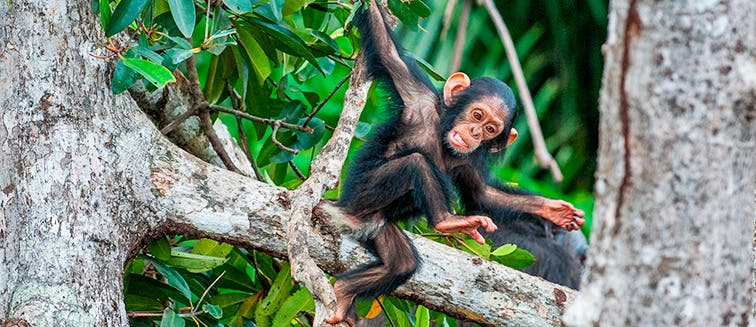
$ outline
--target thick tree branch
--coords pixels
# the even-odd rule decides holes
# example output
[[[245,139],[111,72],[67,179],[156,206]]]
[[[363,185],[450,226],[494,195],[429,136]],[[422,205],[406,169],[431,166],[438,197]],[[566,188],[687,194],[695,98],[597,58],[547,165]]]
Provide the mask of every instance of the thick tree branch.
[[[309,217],[309,205],[318,202],[319,197],[307,199],[305,195],[293,195],[290,191],[246,178],[215,166],[205,164],[165,143],[163,152],[155,152],[151,179],[157,196],[153,208],[157,215],[168,218],[163,230],[219,239],[246,248],[258,249],[285,259],[288,253],[287,238],[296,235],[288,231],[285,223],[291,213]],[[428,307],[489,326],[532,326],[559,325],[562,310],[577,294],[572,290],[473,256],[415,235],[410,235],[422,255],[423,267],[407,284],[395,291],[395,295],[415,301]],[[337,209],[326,203],[315,209],[314,219],[302,222],[301,242],[291,248],[293,258],[305,251],[327,273],[338,273],[372,260],[368,252],[348,237],[339,236],[346,229]],[[306,200],[301,204],[295,204],[294,196]],[[323,287],[331,289],[327,283]]]
[[[291,217],[286,226],[288,238],[287,244],[292,272],[292,278],[306,285],[313,295],[316,305],[315,326],[327,325],[324,320],[329,317],[336,306],[336,299],[329,281],[325,278],[322,270],[315,264],[308,248],[309,240],[315,232],[311,225],[313,209],[318,203],[327,189],[332,188],[336,185],[348,151],[350,143],[365,102],[370,84],[364,77],[365,64],[361,56],[357,57],[349,86],[346,93],[344,106],[337,126],[331,138],[320,152],[318,157],[312,164],[310,176],[292,195],[293,206]]]
[[[223,162],[211,145],[201,128],[199,118],[191,105],[190,90],[190,83],[180,72],[175,74],[177,82],[166,85],[164,89],[149,93],[140,82],[129,90],[130,95],[137,103],[141,110],[147,114],[158,126],[162,126],[161,131],[165,130],[171,125],[176,125],[166,135],[172,142],[201,159],[216,165],[223,166]],[[220,120],[215,121],[213,128],[224,148],[237,168],[245,175],[252,176],[254,172],[248,159],[241,149],[236,145],[236,141],[231,136],[226,126]]]

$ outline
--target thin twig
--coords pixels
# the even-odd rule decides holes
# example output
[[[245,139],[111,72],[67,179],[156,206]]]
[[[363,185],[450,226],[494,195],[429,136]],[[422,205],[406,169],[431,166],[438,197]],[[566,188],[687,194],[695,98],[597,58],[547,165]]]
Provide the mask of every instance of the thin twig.
[[[452,17],[453,12],[456,5],[457,0],[449,0],[445,9],[444,13],[442,30],[440,34],[440,39],[445,39]]]
[[[235,165],[223,146],[213,127],[213,124],[210,115],[210,111],[202,108],[199,115],[201,124],[205,131],[206,136],[208,139],[211,145],[223,163],[226,167],[226,168],[239,174],[243,174]]]
[[[210,110],[222,112],[232,114],[249,120],[266,124],[273,125],[277,123],[282,127],[287,129],[301,131],[307,133],[311,133],[313,132],[312,128],[306,127],[302,127],[298,125],[287,123],[280,120],[259,117],[248,114],[244,112],[229,108],[217,105],[211,104],[208,106]]]
[[[467,37],[467,30],[469,19],[471,7],[471,0],[463,0],[462,12],[460,16],[459,24],[457,28],[455,39],[454,49],[451,66],[450,73],[458,72],[460,70],[462,53],[464,49],[464,42]]]
[[[290,152],[294,154],[298,154],[299,152],[300,151],[291,148],[282,144],[277,138],[277,134],[278,130],[281,126],[282,121],[276,120],[273,124],[273,131],[271,137],[271,138],[275,145],[276,145],[283,150]]]
[[[195,313],[196,312],[196,308],[200,306],[201,303],[211,288],[225,275],[226,271],[224,270],[205,290],[195,305],[192,309],[191,312]]]
[[[258,181],[265,181],[260,170],[256,163],[249,147],[245,130],[244,130],[242,118],[237,116],[237,125],[240,141],[241,146],[243,151],[249,162]]]
[[[337,85],[321,102],[313,111],[307,118],[302,125],[303,127],[307,127],[309,123],[314,117],[323,107],[330,99],[344,84],[351,76],[352,74],[351,72],[345,76]]]
[[[384,316],[389,323],[392,327],[395,327],[395,325],[391,318],[388,314],[385,313],[387,312],[385,308],[385,307],[380,299],[381,298],[376,298],[376,300],[384,313]]]
[[[204,45],[207,41],[209,36],[209,28],[211,4],[212,0],[206,0],[206,15],[204,36],[203,43]]]
[[[288,163],[291,168],[298,178],[303,181],[307,179],[306,177],[299,169],[291,159]]]
[[[200,86],[198,74],[195,63],[195,57],[191,56],[186,60],[188,78],[190,85],[189,89],[193,104],[196,109],[199,113],[200,122],[211,145],[227,169],[240,174],[243,174],[235,165],[223,146],[220,140],[215,132],[210,114],[210,106],[205,99]]]
[[[196,109],[197,108],[194,107],[190,108],[172,121],[167,125],[163,127],[160,131],[163,135],[166,135],[171,132],[186,120],[192,116],[196,115]]]
[[[510,34],[501,16],[495,6],[492,0],[478,0],[487,10],[495,25],[506,50],[507,57],[512,69],[519,92],[521,100],[524,106],[527,119],[533,141],[536,158],[540,166],[546,168],[550,169],[554,179],[557,183],[561,183],[563,179],[562,174],[555,160],[549,153],[545,143],[531,95],[529,90],[517,56],[515,47]]]
[[[127,316],[130,317],[134,318],[139,317],[162,317],[164,313],[160,312],[161,313],[153,312],[135,312],[131,311],[133,312],[127,312]],[[190,312],[186,313],[176,313],[177,316],[184,318],[192,318],[200,315],[206,313],[203,309],[194,313]]]
[[[242,117],[236,115],[237,125],[241,148],[248,160],[258,181],[264,181],[262,174],[259,168],[256,163],[249,147],[245,130],[243,124]],[[243,112],[243,109],[240,95],[236,91],[227,80],[226,84],[227,90],[233,106],[236,111]]]

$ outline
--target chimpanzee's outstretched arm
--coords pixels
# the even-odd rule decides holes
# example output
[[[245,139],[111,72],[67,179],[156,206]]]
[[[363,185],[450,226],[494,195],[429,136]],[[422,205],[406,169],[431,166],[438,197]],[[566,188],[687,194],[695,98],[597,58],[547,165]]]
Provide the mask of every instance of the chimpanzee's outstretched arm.
[[[355,22],[361,34],[361,51],[367,61],[368,67],[371,77],[385,83],[389,91],[401,98],[404,105],[402,117],[423,117],[429,114],[436,114],[436,104],[439,99],[436,91],[425,73],[419,67],[413,59],[406,55],[404,50],[396,41],[393,33],[385,22],[382,11],[377,4],[375,0],[371,0],[364,11],[358,12]]]
[[[501,210],[511,210],[525,212],[540,216],[569,231],[576,230],[585,223],[584,212],[565,201],[546,198],[539,195],[530,194],[519,189],[502,185],[490,185],[485,183],[480,175],[469,165],[456,170],[455,179],[461,190],[463,203],[471,209],[495,216],[495,212]]]

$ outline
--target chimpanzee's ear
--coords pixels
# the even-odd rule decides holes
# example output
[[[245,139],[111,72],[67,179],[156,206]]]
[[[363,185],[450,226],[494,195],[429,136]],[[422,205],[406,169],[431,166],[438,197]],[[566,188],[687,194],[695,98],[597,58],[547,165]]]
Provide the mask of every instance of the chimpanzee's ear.
[[[518,133],[516,129],[515,128],[511,128],[510,134],[507,143],[507,147],[511,145],[515,140],[518,136]]]
[[[458,72],[453,74],[449,77],[445,83],[443,90],[444,103],[448,106],[453,106],[453,98],[456,93],[470,86],[470,78],[466,74],[461,72]]]
[[[509,136],[507,141],[506,146],[501,146],[501,144],[494,144],[489,150],[490,153],[495,153],[500,151],[504,148],[508,147],[509,146],[514,142],[518,135],[518,133],[516,129],[515,128],[511,128]]]

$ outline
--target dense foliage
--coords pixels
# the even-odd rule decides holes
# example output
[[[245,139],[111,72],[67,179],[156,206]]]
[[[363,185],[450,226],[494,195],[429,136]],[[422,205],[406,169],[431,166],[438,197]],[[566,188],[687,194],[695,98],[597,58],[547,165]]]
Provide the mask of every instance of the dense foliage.
[[[350,25],[355,6],[349,2],[304,0],[231,0],[215,1],[167,0],[94,0],[91,7],[99,14],[105,35],[109,37],[107,49],[118,59],[112,82],[112,91],[120,94],[141,80],[151,90],[175,81],[174,70],[189,74],[186,63],[195,63],[204,98],[213,110],[213,118],[222,120],[241,144],[247,146],[261,180],[290,188],[297,187],[308,174],[310,162],[327,140],[338,119],[359,38]],[[592,175],[595,164],[597,101],[601,65],[600,48],[606,24],[606,1],[535,1],[519,0],[499,3],[503,15],[512,32],[547,139],[547,144],[565,172],[564,185],[554,185],[547,173],[535,165],[524,116],[515,125],[523,137],[510,149],[505,163],[493,168],[497,176],[548,196],[567,199],[590,214]],[[241,249],[207,239],[193,239],[177,236],[156,240],[126,267],[124,279],[126,306],[134,326],[183,326],[187,324],[209,326],[308,326],[314,306],[308,290],[292,284],[288,263],[256,251]],[[389,7],[399,20],[403,40],[433,76],[446,75],[449,71],[456,17],[448,27],[442,21],[446,1],[388,0]],[[491,75],[513,85],[503,49],[484,9],[473,7],[464,45],[462,70],[473,76]],[[382,311],[393,326],[428,326],[432,321],[441,326],[456,326],[456,321],[410,302],[386,297],[381,303],[368,301],[359,305],[362,316],[372,317]],[[532,256],[510,244],[497,249],[457,236],[436,235],[422,223],[404,227],[492,260],[518,268],[532,264]],[[372,95],[352,144],[354,150],[384,116]],[[332,190],[326,197],[337,198],[339,190]]]

